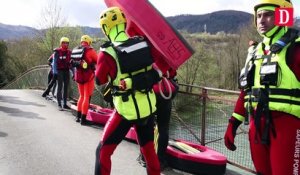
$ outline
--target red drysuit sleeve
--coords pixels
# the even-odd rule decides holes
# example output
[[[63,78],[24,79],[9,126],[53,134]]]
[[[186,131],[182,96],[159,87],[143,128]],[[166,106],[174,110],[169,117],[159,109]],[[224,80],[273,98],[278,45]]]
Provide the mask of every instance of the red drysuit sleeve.
[[[111,77],[113,80],[116,76],[117,68],[116,63],[113,57],[112,57],[108,54],[104,52],[100,51],[99,55],[98,56],[97,64],[96,69],[96,78],[97,78],[99,83],[102,84],[104,84],[108,82],[109,81],[108,77]]]

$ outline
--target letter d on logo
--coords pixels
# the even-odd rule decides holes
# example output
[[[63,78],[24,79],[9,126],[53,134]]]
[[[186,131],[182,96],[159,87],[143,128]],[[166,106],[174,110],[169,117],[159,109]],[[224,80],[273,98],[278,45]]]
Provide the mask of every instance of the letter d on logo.
[[[293,14],[293,8],[276,8],[275,11],[275,25],[280,26],[293,26],[293,19],[294,21]]]

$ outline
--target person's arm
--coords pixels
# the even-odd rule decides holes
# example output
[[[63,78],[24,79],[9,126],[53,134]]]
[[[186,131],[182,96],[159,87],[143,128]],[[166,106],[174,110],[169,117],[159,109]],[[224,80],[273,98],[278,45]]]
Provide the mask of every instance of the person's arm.
[[[57,75],[58,71],[57,70],[57,62],[59,58],[59,54],[55,51],[54,53],[52,67],[53,69],[52,70],[54,75]]]
[[[98,58],[96,68],[96,74],[95,72],[96,80],[97,84],[100,85],[107,83],[109,81],[108,77],[110,77],[113,79],[116,77],[117,69],[116,63],[114,59],[108,54],[104,52],[100,52],[98,56]]]
[[[54,54],[53,52],[50,57],[48,59],[48,65],[52,67],[53,60]]]
[[[97,52],[92,48],[93,49],[88,49],[86,52],[86,57],[89,61],[89,64],[91,64],[90,66],[94,67],[93,68],[93,70],[96,66],[98,58]]]
[[[92,59],[92,63],[97,64],[98,57],[97,52],[93,49],[92,48],[90,54]]]
[[[71,76],[72,80],[76,80],[74,79],[75,77],[75,68],[73,66],[72,61],[72,57],[68,62],[67,60],[68,69],[69,67],[69,72],[71,72]],[[71,58],[72,50],[68,49],[67,52],[67,56],[68,54]]]
[[[290,52],[292,54],[288,54],[292,57],[287,59],[290,61],[288,61],[288,65],[290,68],[294,73],[298,80],[299,82],[300,80],[300,45],[296,45]]]
[[[227,129],[224,136],[224,143],[227,148],[232,151],[236,150],[236,145],[235,147],[234,141],[236,134],[237,129],[240,125],[244,119],[244,117],[246,110],[244,107],[244,102],[245,92],[242,90],[236,103],[234,111],[230,119],[228,124]]]
[[[244,106],[244,98],[246,94],[245,91],[241,90],[241,92],[236,103],[234,111],[232,115],[234,118],[242,122],[243,122],[245,118],[246,110]]]
[[[71,66],[70,69],[72,80],[75,80],[75,67]]]

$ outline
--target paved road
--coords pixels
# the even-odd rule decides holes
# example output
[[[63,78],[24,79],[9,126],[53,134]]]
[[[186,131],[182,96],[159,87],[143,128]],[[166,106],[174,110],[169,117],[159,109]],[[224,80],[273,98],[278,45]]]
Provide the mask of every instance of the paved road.
[[[0,90],[0,175],[39,175],[43,174],[56,175],[88,175],[93,174],[95,157],[95,150],[99,141],[103,128],[99,127],[82,126],[75,122],[70,112],[66,111],[58,111],[55,103],[47,101],[40,96],[41,91],[29,90]],[[112,174],[118,175],[123,174],[146,174],[145,169],[141,167],[134,161],[138,154],[138,147],[134,144],[124,141],[117,149],[112,159],[113,163],[112,168]],[[131,161],[128,159],[134,159]]]
[[[39,175],[43,174],[52,175],[92,175],[94,170],[95,151],[104,128],[100,126],[82,126],[74,121],[74,118],[70,111],[58,111],[56,104],[41,97],[42,92],[38,90],[0,90],[0,175]],[[146,171],[135,160],[139,153],[137,145],[131,142],[123,141],[114,154],[112,158],[112,175],[128,175],[132,174],[139,175],[146,175]],[[187,174],[181,172],[173,171],[163,172],[164,175],[172,175]],[[237,175],[241,173],[236,173],[229,169],[226,174]]]

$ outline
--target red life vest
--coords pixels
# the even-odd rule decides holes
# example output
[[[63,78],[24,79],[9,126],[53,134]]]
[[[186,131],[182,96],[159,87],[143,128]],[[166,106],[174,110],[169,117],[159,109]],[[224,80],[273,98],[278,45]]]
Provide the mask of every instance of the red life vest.
[[[75,77],[74,77],[76,82],[82,84],[88,82],[94,78],[95,65],[94,64],[91,59],[87,58],[86,56],[90,49],[94,49],[91,47],[84,47],[80,46],[73,49],[72,53],[71,58],[75,64],[72,65],[76,68],[75,71]],[[87,65],[84,65],[85,64]]]
[[[68,70],[70,68],[71,52],[70,50],[63,50],[62,48],[58,48],[54,50],[58,55],[57,64],[57,70]]]

